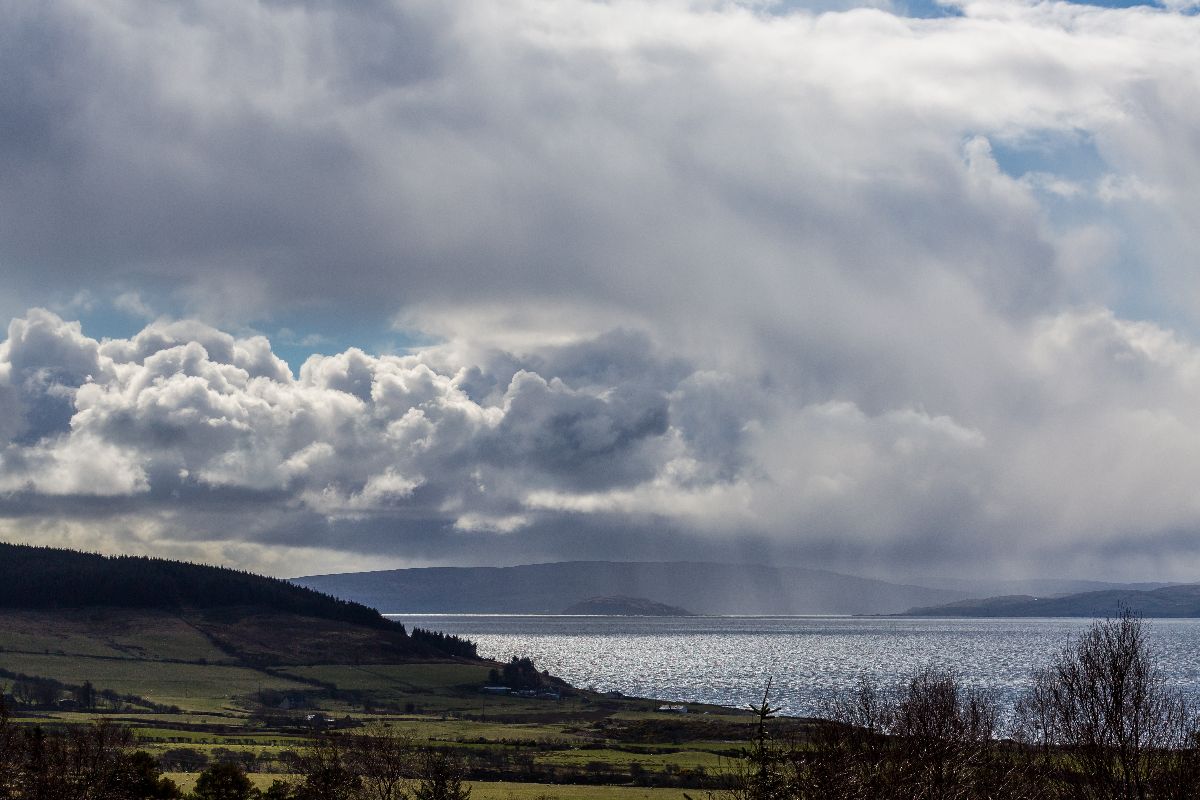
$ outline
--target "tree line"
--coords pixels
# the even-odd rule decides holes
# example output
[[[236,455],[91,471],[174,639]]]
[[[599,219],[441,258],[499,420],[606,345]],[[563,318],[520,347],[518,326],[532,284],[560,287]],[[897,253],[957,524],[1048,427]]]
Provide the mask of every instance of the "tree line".
[[[552,679],[548,671],[544,670],[539,672],[530,658],[514,656],[499,669],[493,668],[489,670],[488,683],[493,686],[504,686],[516,690],[536,690],[552,685]]]
[[[65,683],[52,678],[33,676],[0,668],[0,678],[11,679],[7,692],[2,693],[4,698],[18,708],[32,709],[46,709],[61,708],[64,700],[69,700],[73,709],[86,711],[93,710],[123,711],[142,710],[158,713],[179,713],[177,706],[158,703],[134,694],[122,694],[111,689],[98,689],[90,680],[79,684]]]
[[[478,658],[476,642],[453,635],[420,628],[414,628],[410,635],[414,643],[426,645],[449,655],[462,658],[473,659]]]
[[[882,687],[862,679],[855,690],[827,702],[824,722],[804,741],[773,740],[767,720],[775,714],[767,690],[761,704],[751,707],[759,717],[758,735],[738,769],[735,786],[722,794],[728,800],[1154,800],[1200,798],[1200,722],[1194,702],[1166,682],[1149,644],[1145,623],[1127,612],[1118,618],[1099,622],[1032,674],[1031,685],[1012,707],[1005,709],[990,693],[965,686],[953,672],[927,667],[898,687]]]
[[[170,800],[181,797],[177,785],[162,776],[158,762],[147,752],[134,749],[132,736],[129,729],[102,722],[55,731],[37,727],[19,727],[10,723],[8,710],[0,699],[0,800]]]

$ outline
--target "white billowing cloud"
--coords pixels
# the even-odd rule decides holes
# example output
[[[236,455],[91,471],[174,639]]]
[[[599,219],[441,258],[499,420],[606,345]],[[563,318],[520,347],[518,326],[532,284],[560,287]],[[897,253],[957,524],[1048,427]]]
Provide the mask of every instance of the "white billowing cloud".
[[[1137,542],[1130,532],[1194,530],[1200,503],[1186,487],[1200,479],[1200,434],[1195,400],[1200,389],[1200,348],[1152,324],[1121,321],[1105,309],[1063,314],[1043,322],[1031,342],[1029,357],[1043,395],[1037,398],[1045,420],[1035,436],[1025,436],[1013,450],[1009,477],[1026,506],[1061,526],[1088,531],[1096,542]]]
[[[65,440],[53,441],[23,448],[11,447],[0,453],[0,493],[11,494],[29,493],[49,497],[77,496],[98,497],[117,497],[141,494],[149,488],[146,476],[133,454],[91,436],[78,436]]]
[[[116,296],[113,301],[114,308],[136,318],[145,319],[151,319],[156,316],[150,307],[137,291],[126,291]]]
[[[422,354],[375,357],[354,348],[334,356],[312,356],[295,379],[260,336],[240,340],[199,323],[154,323],[129,340],[87,340],[78,326],[41,309],[13,322],[0,376],[34,372],[58,377],[23,387],[31,417],[47,398],[67,398],[71,409],[56,428],[40,430],[37,438],[8,444],[0,490],[22,502],[31,495],[140,496],[149,507],[161,501],[186,510],[189,491],[258,493],[262,505],[304,509],[331,519],[403,513],[469,530],[516,528],[520,514],[496,514],[496,510],[517,502],[515,488],[542,485],[612,487],[654,477],[667,427],[668,385],[578,381],[578,387],[500,361],[502,372],[489,378],[502,389],[489,401],[472,399],[462,386],[468,378],[481,379],[488,364],[435,369]],[[583,347],[571,365],[579,375],[588,372],[591,351]]]

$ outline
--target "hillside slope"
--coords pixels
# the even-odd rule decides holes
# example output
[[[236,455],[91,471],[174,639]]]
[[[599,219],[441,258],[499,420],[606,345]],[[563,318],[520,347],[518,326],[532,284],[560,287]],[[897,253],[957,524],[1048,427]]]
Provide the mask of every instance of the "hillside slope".
[[[1200,584],[1169,586],[1148,591],[1126,590],[1110,590],[1078,593],[1060,597],[1042,598],[1021,595],[997,597],[909,609],[905,614],[917,616],[980,617],[1102,617],[1113,616],[1126,609],[1145,617],[1175,618],[1200,617]]]
[[[590,562],[549,563],[509,567],[460,567],[420,568],[294,578],[297,584],[377,608],[385,613],[532,613],[553,614],[590,597],[619,595],[652,598],[657,602],[684,608],[698,614],[844,614],[897,612],[912,606],[951,602],[967,597],[967,593],[896,584],[810,569],[696,562]]]
[[[59,549],[0,543],[0,649],[12,653],[37,630],[60,631],[73,647],[100,648],[128,639],[150,659],[169,659],[172,651],[198,652],[195,636],[222,654],[225,662],[258,665],[313,663],[394,663],[401,660],[473,656],[473,648],[462,640],[406,631],[404,626],[380,616],[374,609],[276,579],[230,569],[154,558],[100,555]],[[158,632],[147,640],[146,631]]]
[[[393,624],[370,608],[300,587],[287,581],[221,567],[136,556],[106,556],[63,549],[0,543],[0,608],[58,608],[100,606],[159,609],[252,606],[375,627],[389,627]]]

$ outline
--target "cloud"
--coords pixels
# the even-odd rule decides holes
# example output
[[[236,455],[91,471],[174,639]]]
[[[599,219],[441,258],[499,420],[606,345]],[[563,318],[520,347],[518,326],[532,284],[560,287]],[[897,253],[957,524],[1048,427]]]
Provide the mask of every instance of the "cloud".
[[[78,324],[37,308],[12,323],[0,353],[0,397],[18,397],[19,432],[0,452],[0,514],[76,540],[79,526],[99,518],[109,530],[155,530],[170,552],[254,552],[263,564],[298,564],[316,548],[354,565],[378,558],[425,562],[508,552],[510,559],[606,553],[616,541],[629,553],[714,554],[751,546],[844,567],[885,562],[898,573],[985,557],[1016,571],[1051,553],[1065,564],[1095,564],[1099,553],[1142,539],[1151,553],[1165,536],[1178,558],[1178,532],[1200,521],[1191,487],[1200,477],[1200,424],[1193,410],[1200,388],[1200,347],[1157,325],[1121,320],[1105,309],[1077,309],[1033,319],[1021,332],[1006,373],[996,379],[1010,388],[972,422],[906,405],[873,412],[845,399],[803,404],[743,374],[698,369],[627,329],[527,353],[493,351],[477,363],[454,362],[455,344],[433,346],[401,356],[374,356],[359,350],[309,358],[296,377],[276,363],[262,337],[240,339],[198,323],[158,321],[129,339],[90,340]],[[41,409],[48,398],[68,406],[54,426]],[[129,548],[147,545],[109,532]],[[267,558],[270,546],[293,553]]]
[[[0,232],[0,255],[21,293],[78,286],[76,265],[87,263],[92,279],[173,284],[195,311],[226,318],[321,302],[384,314],[428,304],[574,302],[682,327],[698,313],[742,320],[773,285],[818,307],[874,284],[917,298],[957,276],[1005,311],[1055,301],[1054,232],[1041,227],[1036,204],[962,155],[960,142],[982,136],[1019,140],[1026,131],[1089,131],[1119,185],[1140,185],[1171,200],[1195,201],[1194,111],[1179,72],[1196,70],[1194,18],[1144,9],[1108,10],[1065,4],[964,4],[962,17],[917,21],[866,7],[833,14],[759,14],[731,5],[512,2],[493,14],[462,3],[367,3],[348,9],[314,2],[252,6],[209,0],[187,10],[117,2],[63,4],[9,15],[4,97],[7,214]],[[1172,227],[1171,240],[1193,241],[1187,227]]]
[[[668,421],[668,395],[688,372],[682,363],[657,360],[649,343],[627,332],[613,332],[594,341],[545,350],[535,357],[496,353],[489,363],[446,366],[436,352],[374,357],[356,349],[308,359],[297,378],[273,356],[264,337],[238,338],[195,322],[155,322],[129,339],[91,340],[74,324],[38,308],[11,323],[9,338],[0,349],[2,388],[24,400],[24,437],[11,441],[4,453],[2,492],[13,515],[38,498],[66,495],[107,504],[118,496],[148,512],[206,510],[223,496],[285,513],[298,512],[328,521],[396,516],[466,530],[515,530],[523,527],[520,494],[532,487],[612,487],[634,485],[655,476],[668,452],[679,448]],[[470,379],[495,387],[475,401],[459,384]],[[43,407],[66,405],[66,413],[47,421]],[[624,358],[636,346],[639,358]]]
[[[113,301],[114,308],[131,316],[143,319],[151,319],[157,316],[137,291],[127,291],[116,296]]]
[[[508,1],[487,8],[468,2],[258,3],[204,0],[184,5],[73,1],[0,11],[0,208],[0,315],[13,320],[0,350],[1,507],[10,519],[77,540],[82,518],[104,519],[105,539],[282,564],[269,550],[426,560],[753,553],[850,568],[917,569],[939,558],[953,571],[987,558],[1019,572],[1046,562],[1094,570],[1123,538],[1186,569],[1178,532],[1193,526],[1192,376],[1200,292],[1193,268],[1200,187],[1199,17],[1165,8],[1110,9],[1063,2],[957,2],[922,20],[874,3]],[[340,345],[330,332],[366,321],[394,325],[422,345],[398,355]],[[275,350],[319,341],[338,351],[284,363]],[[104,305],[149,324],[135,334],[103,326]]]

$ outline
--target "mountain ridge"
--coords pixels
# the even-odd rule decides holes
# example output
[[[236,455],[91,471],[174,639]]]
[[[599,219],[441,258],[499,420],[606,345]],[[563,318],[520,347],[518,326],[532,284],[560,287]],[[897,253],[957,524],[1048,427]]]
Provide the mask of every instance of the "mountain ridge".
[[[293,577],[292,582],[390,613],[513,613],[558,614],[560,610],[589,597],[617,595],[636,597],[653,596],[658,602],[687,609],[697,614],[852,614],[889,613],[920,605],[930,605],[965,599],[968,593],[856,577],[819,569],[690,561],[636,562],[607,561],[568,561],[500,567],[430,567]]]
[[[1167,586],[1151,590],[1131,590],[1125,589],[1085,592],[1055,597],[1036,597],[1025,595],[1011,595],[978,599],[968,599],[944,604],[910,608],[902,614],[911,616],[1010,617],[1110,617],[1126,609],[1145,617],[1170,618],[1200,617],[1200,583]]]

